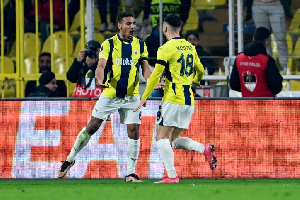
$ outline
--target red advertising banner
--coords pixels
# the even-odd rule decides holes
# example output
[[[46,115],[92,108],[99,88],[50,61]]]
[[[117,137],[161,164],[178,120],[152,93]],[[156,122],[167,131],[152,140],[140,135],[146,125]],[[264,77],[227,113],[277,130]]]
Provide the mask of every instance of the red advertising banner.
[[[180,178],[300,178],[300,156],[299,152],[300,138],[299,130],[300,126],[300,101],[296,100],[198,100],[195,104],[195,111],[189,129],[184,131],[183,136],[191,138],[201,143],[213,143],[216,147],[216,155],[218,159],[218,165],[215,171],[211,171],[203,155],[197,152],[191,152],[174,149],[176,170]],[[66,159],[78,134],[88,121],[96,101],[0,101],[0,178],[55,178],[62,161]],[[67,175],[71,178],[123,178],[126,172],[127,150],[127,137],[126,126],[119,123],[119,116],[117,112],[111,115],[111,121],[103,123],[99,130],[93,135],[90,141],[76,157],[76,163]],[[141,149],[137,167],[137,172],[141,178],[162,178],[164,171],[164,167],[159,155],[155,139],[155,119],[160,101],[148,101],[146,106],[142,111],[142,124],[140,128]]]

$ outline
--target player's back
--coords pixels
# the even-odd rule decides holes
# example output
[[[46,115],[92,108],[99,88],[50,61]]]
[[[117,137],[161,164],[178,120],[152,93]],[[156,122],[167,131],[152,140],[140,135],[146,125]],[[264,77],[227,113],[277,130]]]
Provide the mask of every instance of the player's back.
[[[190,105],[194,105],[194,101],[193,94],[191,89],[191,85],[194,77],[194,65],[200,66],[201,64],[196,51],[193,45],[181,37],[177,37],[170,40],[158,50],[158,60],[163,60],[166,62],[165,73],[165,79],[164,96],[162,101],[168,102],[176,104]]]

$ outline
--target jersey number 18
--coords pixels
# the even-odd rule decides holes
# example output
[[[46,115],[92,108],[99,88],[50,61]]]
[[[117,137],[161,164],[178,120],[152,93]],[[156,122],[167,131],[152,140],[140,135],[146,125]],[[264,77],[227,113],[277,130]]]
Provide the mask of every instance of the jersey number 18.
[[[180,58],[176,61],[181,64],[180,76],[182,76],[186,75],[187,77],[191,75],[193,72],[193,56],[192,54],[188,54],[186,58],[186,62],[185,59],[184,54],[181,54]]]

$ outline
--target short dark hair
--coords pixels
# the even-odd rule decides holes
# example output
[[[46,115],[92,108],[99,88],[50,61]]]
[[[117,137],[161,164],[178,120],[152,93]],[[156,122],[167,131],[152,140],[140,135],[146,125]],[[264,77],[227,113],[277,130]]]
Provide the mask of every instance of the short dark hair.
[[[165,23],[166,22],[173,27],[176,28],[180,27],[181,21],[180,17],[174,14],[168,14],[164,19]]]
[[[39,84],[41,85],[45,85],[49,83],[49,82],[55,78],[55,74],[53,72],[49,71],[46,71],[48,72],[44,72],[40,77],[39,80]]]
[[[39,59],[44,56],[48,56],[51,57],[51,53],[48,52],[44,52],[39,55]]]
[[[122,18],[129,17],[133,17],[133,14],[129,12],[128,12],[124,11],[126,12],[121,12],[118,17],[118,22],[120,22],[124,19]]]
[[[186,35],[186,41],[190,35],[194,35],[199,41],[199,34],[197,32],[191,31],[192,32],[188,32]]]
[[[271,33],[270,33],[269,29],[268,29],[265,27],[259,27],[255,30],[254,35],[254,41],[261,42],[262,42],[269,38]]]
[[[97,51],[98,48],[101,48],[101,46],[99,42],[95,40],[91,40],[87,42],[85,48],[88,49],[94,49],[92,50]]]

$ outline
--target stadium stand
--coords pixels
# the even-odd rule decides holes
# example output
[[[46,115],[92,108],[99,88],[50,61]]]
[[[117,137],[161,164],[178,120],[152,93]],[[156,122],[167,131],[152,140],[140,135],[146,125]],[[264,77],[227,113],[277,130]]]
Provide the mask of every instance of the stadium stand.
[[[24,57],[27,57],[36,56],[36,34],[32,33],[24,33]],[[11,58],[14,62],[16,59],[16,42],[14,41],[7,56]],[[39,54],[41,50],[41,42],[39,38],[38,37],[37,43],[38,41],[38,45],[37,49],[38,53]]]
[[[228,2],[225,0],[193,0],[192,3],[193,6],[198,10],[211,10],[215,9],[215,6],[224,5]]]
[[[76,35],[81,33],[79,33],[80,27],[80,11],[78,11],[75,16],[73,20],[69,29],[70,35]],[[95,30],[98,30],[100,26],[101,22],[101,20],[98,8],[95,8],[94,11],[94,22]],[[85,8],[85,12],[86,14],[86,10]],[[108,17],[109,19],[109,16]]]
[[[298,9],[293,16],[293,18],[290,25],[288,29],[288,32],[291,34],[300,34],[300,9]]]
[[[61,57],[59,58],[58,58],[54,60],[54,64],[52,65],[53,69],[53,72],[56,74],[65,74],[67,71],[69,67],[73,61],[73,58],[71,57],[69,57],[69,65],[67,65],[67,63],[65,62],[67,62],[65,57]]]
[[[72,56],[74,48],[73,46],[74,46],[72,38],[69,34],[65,35],[67,34],[63,31],[58,31],[54,33],[53,34],[53,52],[52,54],[51,47],[51,36],[48,37],[43,45],[42,52],[49,52],[56,57]],[[66,40],[67,38],[68,45],[66,45]]]
[[[81,47],[81,38],[79,38],[79,40],[77,42],[72,56],[75,58],[77,58],[78,54],[80,50],[84,49],[84,47]],[[94,35],[94,39],[100,43],[101,44],[103,43],[105,39],[103,35],[101,33],[95,32]],[[85,45],[87,41],[86,42],[86,37],[84,43]]]
[[[271,35],[271,42],[272,56],[275,58],[278,65],[279,66],[277,45],[274,39],[274,35],[272,33]],[[288,54],[290,57],[293,53],[293,41],[291,36],[288,32],[286,36],[286,37],[288,48]],[[292,58],[289,58],[288,61],[288,66],[289,70],[293,75],[297,70],[296,64]]]
[[[41,44],[40,39],[36,40],[36,39],[37,35],[33,33],[25,33],[24,36],[24,57],[36,56],[36,51],[38,52],[38,56],[39,55],[41,48]],[[36,46],[36,41],[37,41],[38,44]]]
[[[185,34],[189,31],[196,31],[198,29],[198,25],[199,21],[197,10],[193,7],[191,7],[189,12],[189,16],[185,25],[183,28],[182,33]]]
[[[38,73],[37,64],[36,66],[36,61],[35,57],[28,57],[24,59],[24,69],[23,73],[24,75],[28,75]]]
[[[4,56],[3,59],[3,72],[1,70],[1,66],[0,69],[0,73],[5,73],[6,74],[11,73],[15,73],[14,64],[11,58],[10,58],[6,56]],[[2,62],[2,60],[0,56],[0,65]]]

